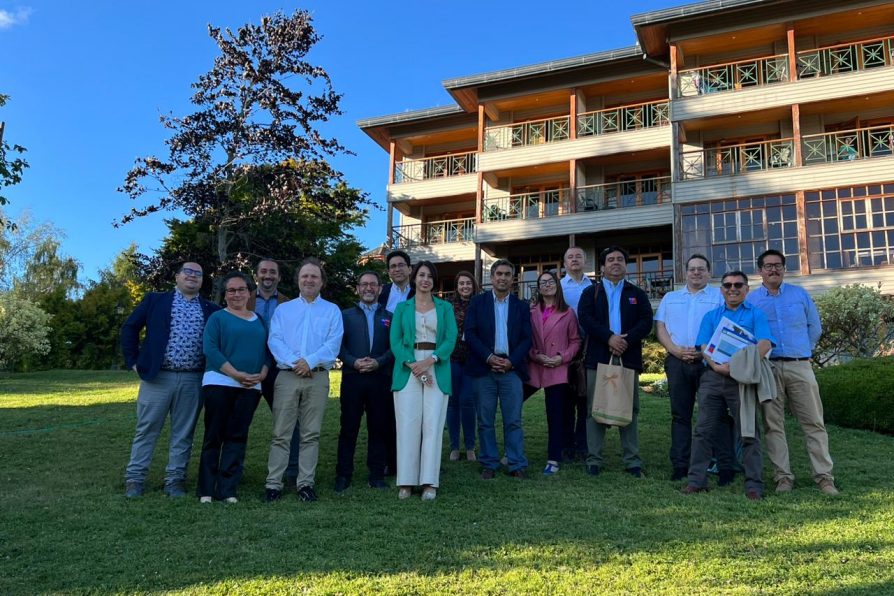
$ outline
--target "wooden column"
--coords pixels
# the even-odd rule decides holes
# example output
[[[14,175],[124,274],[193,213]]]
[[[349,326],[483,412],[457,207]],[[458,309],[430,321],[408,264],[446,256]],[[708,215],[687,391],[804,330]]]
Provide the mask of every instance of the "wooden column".
[[[791,105],[792,128],[793,132],[794,164],[795,167],[800,167],[802,164],[802,147],[801,138],[800,115],[800,107],[798,103]]]
[[[798,80],[797,69],[797,59],[794,24],[788,22],[786,32],[788,63],[788,78],[789,82]]]
[[[577,160],[571,159],[569,162],[569,212],[574,213],[577,211]]]
[[[387,206],[387,223],[386,244],[389,249],[393,248],[393,207],[390,201],[388,201]]]
[[[680,124],[674,121],[672,117],[674,103],[678,96],[678,72],[680,60],[679,48],[673,43],[669,45],[670,68],[669,77],[669,105],[668,114],[671,121],[670,171],[671,177],[671,192],[673,201],[673,190],[675,181],[679,180],[678,174],[679,166],[679,157],[681,152],[679,128]]]
[[[389,165],[388,184],[392,186],[395,182],[395,169],[397,158],[397,151],[396,142],[392,140],[389,144]]]
[[[570,139],[577,139],[577,89],[572,87],[569,98],[570,132]]]
[[[807,229],[806,222],[806,207],[805,192],[799,189],[796,193],[797,218],[799,245],[799,260],[802,275],[810,275],[810,268],[808,254]]]
[[[484,142],[486,123],[485,105],[479,103],[478,110],[478,146],[477,151],[480,153],[484,151]]]

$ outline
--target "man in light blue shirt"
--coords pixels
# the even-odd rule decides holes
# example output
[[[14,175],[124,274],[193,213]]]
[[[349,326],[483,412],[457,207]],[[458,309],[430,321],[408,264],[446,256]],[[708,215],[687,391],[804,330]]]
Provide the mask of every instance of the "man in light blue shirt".
[[[343,322],[340,308],[319,296],[326,278],[320,261],[309,256],[302,263],[296,275],[300,296],[278,307],[271,320],[268,346],[280,370],[276,385],[273,409],[273,438],[269,457],[265,501],[270,502],[281,499],[282,477],[288,463],[291,437],[296,424],[300,422],[300,443],[299,466],[296,486],[300,500],[309,502],[318,500],[314,488],[315,473],[319,452],[319,436],[329,392],[329,370],[334,364],[340,350],[343,333]]]
[[[671,412],[671,438],[670,457],[673,469],[671,481],[681,480],[687,476],[691,452],[692,420],[699,382],[705,369],[700,351],[696,346],[697,335],[704,315],[723,304],[723,299],[719,288],[709,286],[710,272],[710,262],[703,254],[693,254],[686,262],[686,287],[667,293],[662,299],[655,317],[657,338],[668,353],[664,364],[667,377]]]
[[[586,374],[580,374],[579,369],[584,368],[583,360],[586,349],[586,342],[584,346],[569,366],[569,388],[563,411],[563,425],[565,441],[563,448],[563,458],[568,461],[585,460],[587,452],[586,423],[589,416],[586,407],[587,393]],[[582,293],[594,283],[584,274],[585,253],[582,248],[574,246],[566,250],[563,261],[565,274],[560,281],[565,301],[574,312],[578,315],[578,306]],[[579,325],[579,332],[582,339],[587,340],[583,328]]]
[[[833,463],[829,454],[828,437],[823,418],[823,409],[818,386],[810,361],[814,349],[822,333],[820,318],[814,302],[803,288],[783,282],[785,270],[785,255],[771,248],[760,255],[757,263],[763,282],[761,286],[750,293],[747,301],[765,313],[777,342],[770,355],[777,384],[777,398],[762,404],[768,457],[773,465],[777,493],[790,492],[794,486],[794,476],[791,470],[785,431],[785,410],[786,402],[803,430],[815,481],[822,492],[828,495],[838,494],[832,473]]]

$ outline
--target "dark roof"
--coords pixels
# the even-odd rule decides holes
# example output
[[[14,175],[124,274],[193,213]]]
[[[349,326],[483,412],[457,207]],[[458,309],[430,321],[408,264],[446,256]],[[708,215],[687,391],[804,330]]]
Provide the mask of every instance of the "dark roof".
[[[462,113],[464,112],[457,104],[452,106],[436,107],[410,111],[401,113],[370,118],[357,121],[356,125],[362,129],[409,122]]]
[[[681,18],[705,15],[709,13],[728,9],[761,4],[766,0],[707,0],[705,1],[632,15],[630,19],[634,27],[644,25],[648,25]]]

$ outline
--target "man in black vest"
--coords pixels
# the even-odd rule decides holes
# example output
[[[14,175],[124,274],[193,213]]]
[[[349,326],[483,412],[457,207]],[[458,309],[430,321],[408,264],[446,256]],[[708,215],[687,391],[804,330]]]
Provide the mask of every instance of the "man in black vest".
[[[350,486],[353,473],[353,462],[361,419],[365,410],[368,436],[367,466],[369,471],[368,485],[372,488],[388,488],[383,479],[386,465],[386,445],[389,440],[389,434],[394,432],[394,409],[391,389],[391,376],[394,357],[390,350],[389,331],[392,314],[377,302],[381,287],[378,273],[366,271],[360,275],[356,288],[360,299],[359,303],[342,311],[344,331],[339,357],[343,364],[340,396],[341,412],[341,429],[339,433],[335,489],[336,493],[342,493]]]

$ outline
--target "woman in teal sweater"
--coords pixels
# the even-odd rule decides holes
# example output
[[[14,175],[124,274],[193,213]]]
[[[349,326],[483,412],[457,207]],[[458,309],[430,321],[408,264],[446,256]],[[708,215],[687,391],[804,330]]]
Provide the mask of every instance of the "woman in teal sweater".
[[[438,281],[435,266],[426,260],[415,264],[410,283],[415,289],[415,297],[397,305],[393,316],[390,333],[391,347],[395,360],[392,389],[394,393],[397,437],[397,483],[400,488],[399,499],[405,499],[412,495],[412,487],[422,485],[422,500],[435,500],[439,479],[443,433],[451,384],[450,358],[457,338],[457,326],[451,304],[432,296],[432,290]]]
[[[204,329],[203,346],[206,362],[202,392],[205,409],[205,431],[199,467],[198,491],[201,503],[211,503],[215,498],[231,503],[237,502],[236,490],[243,473],[248,431],[256,408],[260,399],[261,382],[266,376],[268,368],[266,343],[268,330],[262,319],[246,308],[251,284],[246,276],[239,272],[231,272],[223,279],[227,307],[210,316]]]

